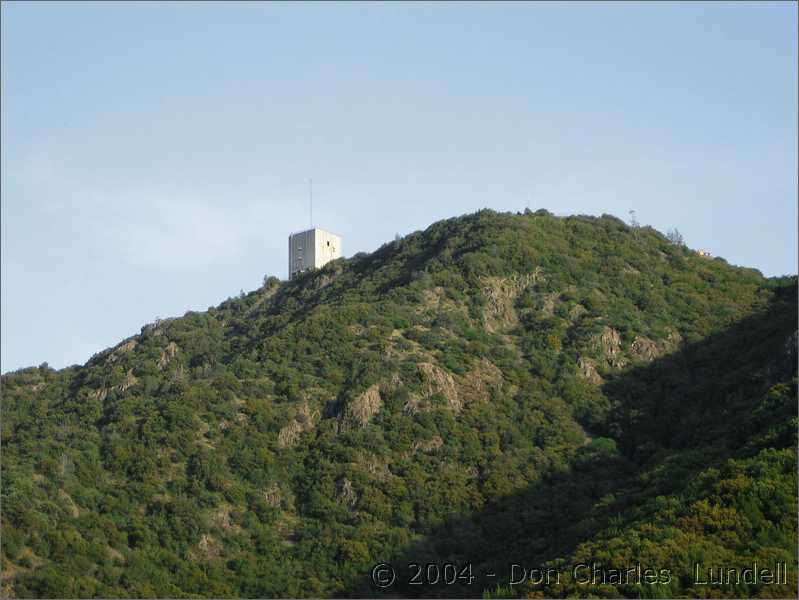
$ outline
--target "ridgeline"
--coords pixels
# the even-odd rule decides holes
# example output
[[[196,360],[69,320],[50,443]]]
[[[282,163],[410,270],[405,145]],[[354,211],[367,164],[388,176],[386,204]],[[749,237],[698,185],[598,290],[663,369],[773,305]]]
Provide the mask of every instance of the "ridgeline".
[[[485,211],[436,223],[368,254],[339,259],[288,282],[266,277],[263,287],[207,310],[147,325],[138,334],[76,366],[57,371],[42,365],[2,376],[2,592],[7,597],[150,597],[425,596],[796,597],[797,570],[797,280],[770,278],[673,244],[653,228],[631,228],[614,216],[557,218],[545,211],[513,215]],[[743,568],[787,564],[786,582],[706,581],[709,568]],[[393,564],[397,579],[386,589],[372,583],[373,565]],[[511,563],[560,575],[519,584]],[[654,582],[639,572],[655,569]]]

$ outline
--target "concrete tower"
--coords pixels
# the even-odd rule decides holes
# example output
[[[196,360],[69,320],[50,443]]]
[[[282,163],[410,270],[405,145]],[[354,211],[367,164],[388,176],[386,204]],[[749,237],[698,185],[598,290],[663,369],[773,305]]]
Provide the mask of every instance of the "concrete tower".
[[[314,228],[289,235],[289,279],[293,279],[296,274],[312,268],[319,268],[328,262],[341,256],[341,237],[337,235],[318,228]]]

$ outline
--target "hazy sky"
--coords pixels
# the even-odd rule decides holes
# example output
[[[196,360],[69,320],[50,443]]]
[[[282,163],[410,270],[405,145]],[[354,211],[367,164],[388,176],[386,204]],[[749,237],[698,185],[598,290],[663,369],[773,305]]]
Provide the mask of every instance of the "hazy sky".
[[[149,321],[207,307],[260,284],[264,274],[287,275],[287,235],[308,225],[308,178],[314,178],[315,224],[343,235],[344,255],[373,250],[391,238],[482,207],[513,211],[544,207],[556,213],[614,214],[623,218],[634,208],[640,222],[664,230],[677,226],[689,245],[772,275],[797,273],[797,7],[796,3],[444,4],[160,4],[4,2],[2,14],[2,372],[47,361],[57,368],[78,362],[136,332]]]

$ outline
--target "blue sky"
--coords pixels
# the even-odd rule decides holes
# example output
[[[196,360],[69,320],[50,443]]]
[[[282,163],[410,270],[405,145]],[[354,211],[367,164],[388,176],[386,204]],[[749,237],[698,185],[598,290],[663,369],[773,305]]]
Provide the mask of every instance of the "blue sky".
[[[634,208],[640,222],[662,230],[678,227],[689,245],[772,275],[797,273],[797,7],[796,3],[488,4],[32,3],[2,3],[2,372],[47,361],[55,368],[82,362],[154,320],[212,306],[242,290],[258,288],[265,273],[286,277],[287,234],[308,224],[308,178],[314,178],[315,224],[344,235],[344,255],[373,250],[383,242],[441,219],[486,207],[509,211],[544,207],[556,213],[613,214],[624,218]]]

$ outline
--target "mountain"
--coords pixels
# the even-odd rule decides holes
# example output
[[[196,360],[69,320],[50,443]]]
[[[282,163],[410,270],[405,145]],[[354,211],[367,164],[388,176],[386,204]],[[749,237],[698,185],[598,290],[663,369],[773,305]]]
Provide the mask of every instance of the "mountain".
[[[559,218],[545,211],[505,214],[486,211],[437,223],[368,254],[338,260],[286,283],[269,276],[261,288],[208,309],[145,325],[140,332],[78,366],[56,371],[42,365],[2,376],[2,590],[6,597],[546,596],[677,597],[797,596],[797,572],[797,282],[795,277],[774,278],[693,252],[647,227],[631,228],[613,216]],[[739,574],[757,562],[756,571],[784,563],[788,571],[771,581]]]

